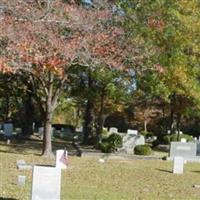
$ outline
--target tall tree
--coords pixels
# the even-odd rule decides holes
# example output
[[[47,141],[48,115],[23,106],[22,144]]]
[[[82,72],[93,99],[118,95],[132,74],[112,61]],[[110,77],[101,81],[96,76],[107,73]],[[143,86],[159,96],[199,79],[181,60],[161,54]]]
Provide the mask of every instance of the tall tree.
[[[199,105],[200,94],[199,79],[199,55],[198,50],[200,46],[198,34],[200,30],[199,22],[200,18],[199,12],[200,10],[200,5],[198,0],[191,1],[189,0],[176,0],[172,1],[164,0],[151,1],[145,0],[142,1],[138,0],[128,1],[120,1],[120,5],[125,14],[126,19],[124,25],[127,34],[130,40],[139,53],[134,56],[133,62],[138,70],[138,74],[139,80],[148,80],[146,86],[150,87],[150,92],[156,96],[162,97],[170,105],[171,113],[171,129],[173,129],[175,117],[179,122],[181,115],[188,106],[189,105]],[[180,104],[183,109],[180,109],[176,106]],[[147,79],[150,75],[151,79]],[[185,106],[182,105],[185,101]]]
[[[33,83],[38,82],[37,99],[42,106],[44,111],[44,128],[43,155],[51,155],[52,151],[51,136],[51,130],[52,116],[61,93],[68,78],[68,71],[73,62],[85,63],[96,66],[97,63],[105,63],[110,66],[121,67],[123,62],[122,51],[119,47],[118,37],[124,33],[116,26],[110,26],[109,22],[113,13],[105,0],[105,6],[100,9],[86,9],[81,6],[74,3],[63,2],[58,0],[52,1],[41,1],[21,2],[17,3],[10,0],[3,2],[6,8],[3,17],[0,21],[1,30],[0,31],[0,38],[8,37],[9,44],[6,50],[8,54],[1,55],[0,60],[0,68],[2,72],[22,73],[26,72],[30,75]]]

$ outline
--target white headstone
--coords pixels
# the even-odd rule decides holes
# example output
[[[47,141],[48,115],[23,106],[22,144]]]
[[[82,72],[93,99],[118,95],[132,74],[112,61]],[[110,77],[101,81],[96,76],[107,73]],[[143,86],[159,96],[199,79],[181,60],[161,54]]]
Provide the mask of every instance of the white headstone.
[[[12,136],[13,132],[13,124],[11,123],[4,123],[4,132],[5,136],[9,137]]]
[[[60,200],[61,176],[61,171],[59,168],[51,167],[38,166],[34,166],[33,171],[32,193],[31,200]]]
[[[157,136],[153,136],[152,138],[153,140],[157,140]]]
[[[100,163],[104,163],[106,161],[102,158],[100,158],[99,161]]]
[[[186,143],[187,141],[187,139],[185,138],[181,138],[181,142]]]
[[[182,135],[184,133],[181,131],[179,131],[179,134]],[[178,134],[178,131],[175,131],[176,134]]]
[[[141,136],[137,136],[135,141],[135,145],[144,145],[145,143],[145,139],[143,135],[139,135]]]
[[[114,127],[111,127],[109,130],[110,133],[118,133],[118,129]]]
[[[83,127],[78,127],[74,130],[77,132],[83,132]]]
[[[183,174],[184,164],[184,159],[181,157],[174,157],[173,168],[173,173],[176,174]]]
[[[197,141],[197,137],[194,137],[194,140]]]
[[[136,130],[128,129],[127,132],[128,135],[138,135],[138,130]]]
[[[43,139],[44,131],[44,127],[40,127],[38,130],[39,135],[41,139]]]
[[[68,160],[68,155],[67,151],[63,150],[57,150],[56,153],[56,168],[65,169],[67,168]]]

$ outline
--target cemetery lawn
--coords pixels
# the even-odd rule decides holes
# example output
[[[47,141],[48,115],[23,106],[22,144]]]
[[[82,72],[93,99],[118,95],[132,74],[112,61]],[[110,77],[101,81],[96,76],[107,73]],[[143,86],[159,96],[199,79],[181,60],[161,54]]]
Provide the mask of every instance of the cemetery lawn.
[[[157,199],[200,199],[200,188],[194,188],[193,185],[200,185],[200,163],[186,163],[183,175],[175,175],[171,173],[172,166],[172,162],[159,160],[130,160],[110,159],[105,161],[105,163],[99,163],[97,158],[82,158],[74,156],[69,156],[69,165],[68,169],[62,172],[61,200],[110,200]],[[43,158],[39,156],[41,144],[35,141],[25,141],[22,143],[12,144],[9,146],[5,145],[5,142],[0,141],[0,199],[26,200],[30,199],[31,189],[31,179],[32,175],[31,171],[19,171],[16,166],[16,161],[23,158],[27,163],[34,164],[43,164],[54,165],[55,161]],[[26,186],[21,187],[16,184],[18,175],[27,175]],[[71,150],[70,143],[66,146]]]

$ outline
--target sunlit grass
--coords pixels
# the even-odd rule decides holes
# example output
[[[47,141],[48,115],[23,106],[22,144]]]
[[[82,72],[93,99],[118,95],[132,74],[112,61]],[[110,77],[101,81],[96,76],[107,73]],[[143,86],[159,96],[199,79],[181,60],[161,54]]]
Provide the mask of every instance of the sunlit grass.
[[[117,159],[107,160],[103,163],[99,163],[97,158],[82,158],[69,156],[69,168],[62,172],[62,185],[61,194],[62,200],[92,200],[96,199],[101,200],[108,200],[157,199],[200,199],[200,189],[192,187],[195,184],[200,184],[200,164],[196,163],[189,163],[185,165],[184,174],[182,175],[175,175],[171,173],[172,167],[172,163],[167,161],[155,160],[121,160]],[[31,183],[32,171],[19,171],[16,167],[16,161],[23,158],[27,163],[36,164],[54,164],[56,161],[46,159],[39,156],[41,149],[39,148],[30,148],[34,146],[34,142],[28,141],[26,147],[22,144],[14,146],[8,146],[0,144],[0,198],[11,198],[21,200],[30,199],[31,191]],[[27,181],[24,187],[17,186],[17,175],[27,175]],[[16,150],[20,149],[20,145],[24,148],[24,151],[20,150],[19,152]]]

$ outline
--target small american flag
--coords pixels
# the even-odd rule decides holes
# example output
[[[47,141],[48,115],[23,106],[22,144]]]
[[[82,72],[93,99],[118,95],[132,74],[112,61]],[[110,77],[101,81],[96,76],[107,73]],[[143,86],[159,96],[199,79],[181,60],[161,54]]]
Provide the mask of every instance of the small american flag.
[[[60,159],[60,163],[61,161],[64,165],[68,165],[68,157],[66,151],[66,149],[65,149]]]

